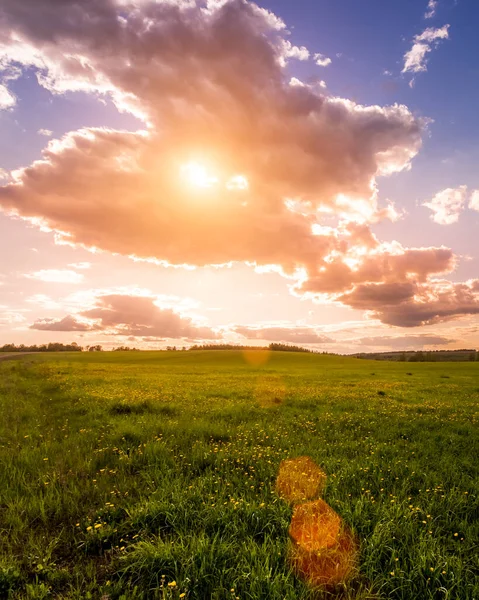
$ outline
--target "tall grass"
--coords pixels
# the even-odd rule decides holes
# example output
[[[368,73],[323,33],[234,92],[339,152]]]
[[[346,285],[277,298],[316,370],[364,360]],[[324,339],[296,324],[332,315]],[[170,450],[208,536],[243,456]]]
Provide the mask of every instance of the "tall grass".
[[[329,474],[325,498],[352,528],[360,540],[360,569],[356,578],[333,595],[340,598],[445,599],[479,599],[477,543],[479,539],[477,406],[479,397],[479,364],[376,363],[328,356],[273,353],[263,366],[250,366],[237,351],[236,352],[98,353],[38,357],[0,364],[0,396],[2,415],[0,430],[0,598],[129,599],[181,598],[198,599],[300,599],[333,597],[325,593],[313,593],[291,573],[287,560],[288,530],[292,510],[274,494],[275,479],[281,459],[308,454]]]

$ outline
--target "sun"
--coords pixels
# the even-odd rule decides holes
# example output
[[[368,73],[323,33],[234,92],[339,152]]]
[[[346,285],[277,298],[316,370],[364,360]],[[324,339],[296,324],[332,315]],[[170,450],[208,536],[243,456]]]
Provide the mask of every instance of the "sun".
[[[215,188],[221,188],[233,193],[248,191],[249,185],[249,180],[243,175],[233,175],[228,177],[222,176],[221,177],[208,166],[200,162],[193,161],[183,164],[180,168],[180,176],[182,183],[191,189],[200,191]]]
[[[202,188],[204,189],[213,187],[219,183],[219,179],[215,176],[211,174],[205,166],[197,162],[190,162],[183,165],[180,170],[183,180],[190,186],[194,188]]]

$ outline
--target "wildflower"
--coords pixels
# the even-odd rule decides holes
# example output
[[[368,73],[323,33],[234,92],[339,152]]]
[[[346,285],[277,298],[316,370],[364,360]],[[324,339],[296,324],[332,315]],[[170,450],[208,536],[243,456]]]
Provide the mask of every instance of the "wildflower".
[[[168,583],[168,587],[175,588],[177,585],[176,581],[173,581]]]

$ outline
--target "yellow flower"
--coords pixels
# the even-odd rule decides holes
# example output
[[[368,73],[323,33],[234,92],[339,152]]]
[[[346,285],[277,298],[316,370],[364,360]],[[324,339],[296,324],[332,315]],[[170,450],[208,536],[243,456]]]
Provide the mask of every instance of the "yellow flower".
[[[180,594],[179,597],[180,598],[184,598],[186,595],[186,593],[184,592]]]
[[[176,581],[171,581],[173,582],[169,582],[168,585],[168,586],[173,588],[176,587],[177,584]]]
[[[100,528],[102,525],[101,523],[96,523],[98,524],[95,524],[94,528],[95,526],[95,530],[96,529]]]

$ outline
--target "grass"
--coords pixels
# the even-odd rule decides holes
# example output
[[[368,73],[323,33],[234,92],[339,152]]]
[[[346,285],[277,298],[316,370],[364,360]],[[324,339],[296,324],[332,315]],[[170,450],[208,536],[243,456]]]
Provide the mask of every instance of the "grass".
[[[388,363],[308,354],[272,353],[264,365],[250,365],[239,352],[197,352],[88,353],[29,356],[20,361],[0,362],[0,397],[3,418],[0,427],[0,599],[40,599],[44,598],[118,600],[167,598],[292,600],[316,598],[424,600],[479,599],[478,563],[479,505],[477,410],[479,395],[479,363]],[[301,455],[311,456],[329,475],[324,498],[343,518],[360,538],[360,570],[355,580],[332,595],[312,592],[291,573],[286,559],[291,508],[275,496],[274,484],[281,459]]]

